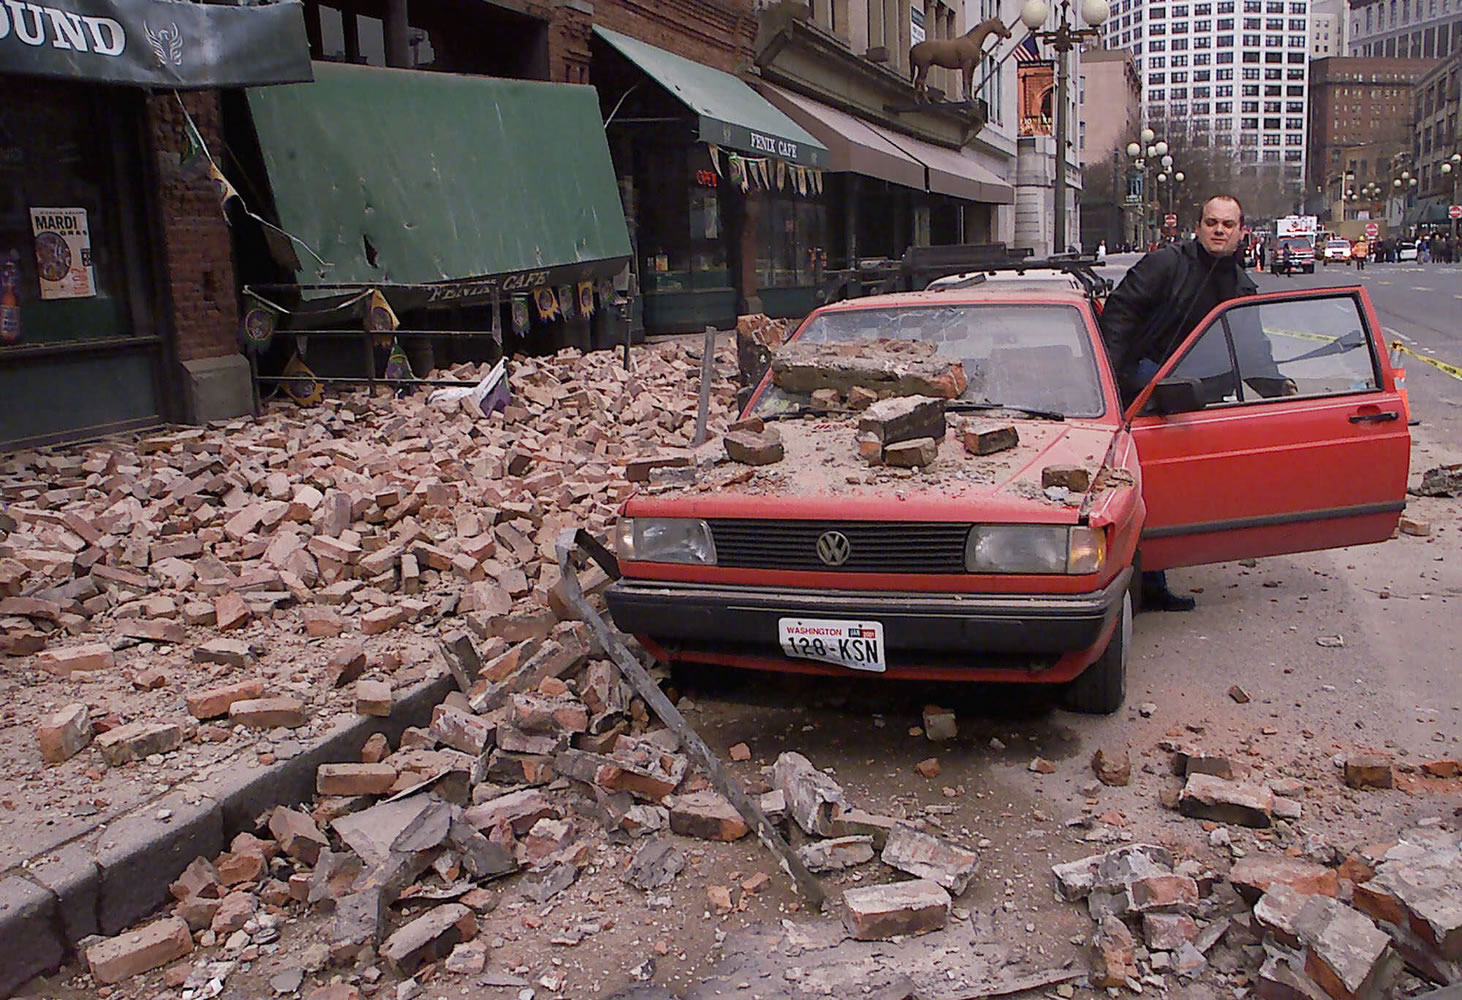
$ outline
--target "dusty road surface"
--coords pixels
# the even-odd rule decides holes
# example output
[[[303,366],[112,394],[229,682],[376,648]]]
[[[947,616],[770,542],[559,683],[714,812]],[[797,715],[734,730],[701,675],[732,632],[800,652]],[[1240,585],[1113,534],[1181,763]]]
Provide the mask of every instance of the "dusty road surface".
[[[217,598],[151,578],[140,594],[113,585],[73,632],[41,626],[49,650],[100,641],[116,648],[113,668],[58,678],[27,652],[0,659],[10,760],[2,789],[7,830],[48,846],[8,867],[9,878],[45,886],[46,862],[84,847],[105,871],[114,799],[158,816],[162,797],[209,768],[271,773],[363,704],[357,681],[332,684],[362,645],[361,679],[397,689],[445,668],[436,640],[464,629],[487,661],[477,681],[426,718],[328,763],[384,762],[389,772],[331,772],[340,789],[221,833],[205,857],[171,856],[171,897],[142,916],[78,941],[61,969],[18,990],[25,997],[454,998],[965,997],[1245,996],[1294,984],[1283,955],[1336,996],[1413,996],[1458,974],[1456,847],[1462,834],[1462,681],[1456,668],[1462,499],[1413,498],[1413,530],[1380,546],[1174,571],[1171,584],[1198,597],[1197,611],[1138,617],[1127,707],[1105,719],[1056,712],[1034,691],[678,672],[663,681],[687,720],[764,807],[790,806],[778,827],[794,847],[828,851],[829,834],[869,838],[840,845],[849,867],[820,874],[830,906],[814,913],[754,835],[740,833],[679,746],[550,608],[554,578],[543,551],[563,513],[600,519],[614,501],[572,475],[598,460],[618,473],[635,451],[592,447],[594,417],[555,431],[592,439],[580,457],[545,432],[525,466],[506,431],[404,402],[364,407],[330,429],[336,442],[392,434],[418,471],[426,458],[493,520],[466,523],[464,507],[423,502],[413,516],[426,535],[403,546],[388,579],[377,573],[333,609],[340,628],[306,624],[307,601],[251,598],[240,663],[198,667],[188,651],[224,634],[183,609]],[[306,483],[359,492],[355,536],[329,535],[372,555],[401,536],[391,464],[350,453],[351,475],[326,481],[284,456],[300,418],[282,415],[248,441],[260,473],[216,500],[224,523],[267,494],[291,505]],[[76,701],[100,731],[142,719],[180,719],[181,743],[128,762],[108,763],[93,743],[58,764],[42,762],[35,727]],[[300,702],[311,720],[301,726],[193,719],[185,709],[187,694],[256,677]],[[686,398],[673,390],[697,359],[664,347],[665,379],[630,387],[613,375],[615,403],[638,406],[644,437],[689,437]],[[266,540],[308,514],[208,537],[238,574],[271,567]],[[854,941],[861,890],[918,884],[932,903],[890,909],[876,940]],[[77,495],[10,494],[15,539],[58,530]],[[183,642],[123,643],[130,605],[173,597]],[[1394,929],[1377,912],[1405,921],[1416,901],[1387,881],[1403,862],[1437,875],[1435,921]],[[545,420],[562,394],[604,391],[568,361],[520,420]],[[507,607],[442,604],[488,578],[518,595]],[[1462,457],[1419,427],[1412,474]],[[829,820],[814,834],[794,803],[821,786]],[[1083,886],[1052,867],[1114,851]],[[335,547],[316,544],[314,594],[328,589]],[[377,633],[381,611],[411,597],[417,617]],[[1208,778],[1255,800],[1208,802],[1197,792]],[[1276,915],[1288,885],[1311,910],[1305,922]],[[797,754],[839,789],[787,774]],[[151,665],[172,675],[157,688],[135,682]],[[177,526],[178,507],[133,522]],[[535,498],[525,477],[559,473]]]

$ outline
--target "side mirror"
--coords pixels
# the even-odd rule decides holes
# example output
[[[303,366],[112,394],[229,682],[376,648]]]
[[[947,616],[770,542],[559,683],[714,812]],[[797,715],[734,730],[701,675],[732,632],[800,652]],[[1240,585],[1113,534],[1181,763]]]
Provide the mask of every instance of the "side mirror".
[[[1200,379],[1191,377],[1170,377],[1158,382],[1151,397],[1153,411],[1162,415],[1197,411],[1204,408]]]

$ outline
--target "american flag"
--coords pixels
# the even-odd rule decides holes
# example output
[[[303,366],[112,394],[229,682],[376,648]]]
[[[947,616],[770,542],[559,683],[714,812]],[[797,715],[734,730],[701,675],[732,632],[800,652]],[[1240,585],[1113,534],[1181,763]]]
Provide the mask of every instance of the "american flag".
[[[1015,48],[1014,53],[1017,63],[1032,63],[1046,61],[1040,52],[1038,41],[1033,35],[1028,34]]]

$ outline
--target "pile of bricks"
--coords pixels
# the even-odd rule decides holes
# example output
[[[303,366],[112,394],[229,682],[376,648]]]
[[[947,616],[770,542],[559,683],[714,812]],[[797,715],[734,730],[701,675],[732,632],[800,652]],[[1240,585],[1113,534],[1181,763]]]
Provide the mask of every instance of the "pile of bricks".
[[[358,761],[323,764],[317,770],[317,798],[309,810],[276,806],[256,831],[239,833],[223,855],[194,859],[171,886],[172,912],[114,937],[83,943],[89,970],[96,983],[111,984],[162,966],[169,985],[184,986],[224,961],[253,962],[292,917],[309,908],[331,914],[328,933],[305,962],[315,970],[378,959],[400,977],[482,973],[489,953],[478,937],[479,917],[496,908],[506,889],[541,908],[592,867],[618,870],[623,882],[650,895],[661,894],[688,864],[686,838],[730,843],[749,834],[748,824],[689,762],[669,729],[655,728],[610,664],[592,658],[567,627],[506,670],[485,662],[468,692],[455,692],[438,708],[428,729],[407,729],[395,749],[379,734],[364,745]],[[882,939],[941,928],[948,919],[952,900],[967,889],[979,864],[975,853],[902,822],[849,807],[838,783],[798,754],[785,753],[748,784],[771,821],[806,835],[798,854],[813,870],[832,871],[880,860],[913,880],[847,890],[844,921],[855,939]],[[715,912],[728,913],[773,877],[762,870],[731,886],[709,886],[706,896]],[[459,661],[473,661],[470,640],[449,639]],[[573,649],[548,663],[537,653],[552,643]],[[411,913],[399,916],[392,907],[408,903]]]
[[[1246,767],[1227,756],[1170,738],[1159,745],[1171,755],[1171,772],[1184,780],[1181,788],[1163,789],[1164,804],[1204,823],[1212,846],[1231,845],[1235,861],[1225,877],[1193,859],[1177,861],[1167,847],[1132,845],[1053,867],[1058,895],[1067,900],[1084,901],[1096,926],[1090,942],[1093,987],[1166,988],[1166,975],[1191,981],[1211,966],[1257,970],[1237,974],[1262,997],[1290,1000],[1353,1000],[1390,995],[1404,969],[1437,985],[1462,983],[1462,837],[1434,825],[1418,827],[1392,842],[1360,846],[1348,852],[1268,848],[1275,830],[1301,818],[1304,784],[1294,779],[1255,780]],[[1394,787],[1393,766],[1385,757],[1360,752],[1334,762],[1355,792]],[[1101,749],[1092,758],[1092,768],[1103,785],[1127,785],[1131,774],[1126,752]],[[1230,842],[1229,825],[1259,830],[1259,854]],[[1419,766],[1428,776],[1455,775],[1454,761],[1434,761]],[[1218,962],[1211,953],[1220,944],[1232,954]]]
[[[487,642],[548,630],[560,616],[553,542],[560,530],[573,525],[603,536],[619,502],[635,488],[625,470],[639,455],[690,443],[700,365],[683,346],[672,343],[636,350],[631,372],[608,352],[517,361],[509,377],[514,402],[488,418],[469,401],[427,406],[424,394],[398,399],[349,394],[310,409],[272,405],[259,419],[90,445],[85,449],[17,453],[0,468],[0,648],[36,681],[103,677],[125,664],[132,684],[146,691],[167,684],[167,664],[182,661],[249,671],[261,636],[272,630],[320,639],[369,638],[451,615]],[[38,722],[45,759],[55,762],[80,751],[96,730],[127,721],[82,718],[71,705]],[[251,689],[217,710],[192,715],[261,726],[296,725],[299,704],[254,704],[266,691]],[[723,428],[735,391],[723,376],[712,393],[711,427]],[[359,656],[325,664],[325,680],[339,687],[360,671]],[[480,374],[466,366],[452,374],[468,380]],[[729,346],[719,359],[724,377],[730,369]]]

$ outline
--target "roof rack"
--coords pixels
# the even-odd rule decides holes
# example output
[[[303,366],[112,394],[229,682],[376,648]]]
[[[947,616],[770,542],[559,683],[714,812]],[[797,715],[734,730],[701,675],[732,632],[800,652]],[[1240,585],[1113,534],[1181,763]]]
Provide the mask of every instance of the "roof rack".
[[[970,275],[969,285],[962,282],[956,287],[968,287],[976,283],[973,276],[978,273],[1014,272],[1021,273],[1032,270],[1053,270],[1071,274],[1089,297],[1099,297],[1111,290],[1112,283],[1095,272],[1095,257],[1061,253],[1042,259],[1031,258],[1029,249],[1012,249],[1001,243],[909,247],[901,259],[875,258],[855,261],[854,266],[844,270],[825,272],[817,302],[821,304],[870,295],[923,290],[940,278]]]

